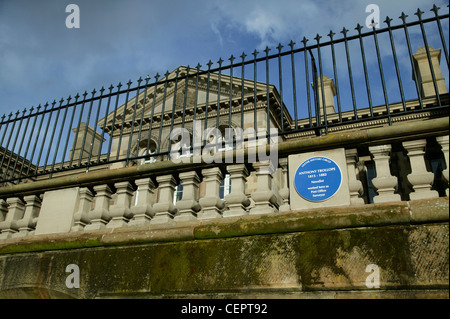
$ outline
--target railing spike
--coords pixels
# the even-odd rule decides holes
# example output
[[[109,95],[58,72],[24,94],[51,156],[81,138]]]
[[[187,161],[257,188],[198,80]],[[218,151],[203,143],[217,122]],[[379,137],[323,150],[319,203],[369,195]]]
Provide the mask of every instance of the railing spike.
[[[440,7],[437,7],[436,4],[433,4],[433,8],[429,10],[434,12],[437,17],[438,14],[438,10],[439,12]]]
[[[421,18],[421,17],[424,12],[419,9],[421,8],[418,8],[416,13],[413,13],[419,17],[419,21]]]
[[[402,19],[403,23],[406,23],[406,18],[409,16],[407,15],[403,12],[402,12],[401,16],[398,18]]]
[[[388,26],[389,27],[390,27],[390,23],[392,20],[390,17],[386,16],[386,19],[382,22],[385,22]]]
[[[283,49],[283,44],[282,46],[280,42],[278,46],[277,47],[277,48],[279,52],[280,54],[281,52],[282,47]]]
[[[331,29],[329,33],[327,36],[329,36],[332,41],[335,34]]]

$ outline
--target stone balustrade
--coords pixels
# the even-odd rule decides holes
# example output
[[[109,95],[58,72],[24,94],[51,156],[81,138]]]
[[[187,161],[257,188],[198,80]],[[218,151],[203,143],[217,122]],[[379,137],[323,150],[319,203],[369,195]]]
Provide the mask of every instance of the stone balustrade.
[[[127,181],[84,187],[75,187],[65,190],[55,190],[18,197],[13,196],[0,200],[0,239],[14,238],[42,234],[69,232],[92,231],[108,228],[129,227],[151,224],[172,225],[183,222],[200,222],[205,219],[222,218],[237,218],[249,214],[275,214],[291,211],[290,207],[289,170],[297,168],[289,167],[287,157],[281,157],[277,169],[272,175],[267,168],[270,163],[260,162],[249,164],[218,164],[214,167],[176,172],[156,176],[131,178]],[[395,145],[396,152],[403,152],[402,162],[395,164],[402,166],[406,176],[398,176],[398,171],[394,171],[392,163],[394,146],[390,144],[380,144],[367,147],[375,169],[375,177],[367,181],[358,170],[360,159],[360,149],[353,147],[345,150],[346,164],[345,171],[348,177],[348,184],[340,186],[348,188],[351,206],[370,204],[364,186],[371,185],[377,194],[373,197],[373,203],[380,203],[431,198],[448,195],[449,135],[405,141]],[[432,141],[441,154],[440,172],[431,172],[426,148]],[[51,206],[57,210],[58,218],[53,225],[48,225],[36,234],[40,222],[49,222],[51,216],[47,209]],[[225,174],[229,174],[231,182],[231,191],[220,199],[220,186]],[[435,174],[441,176],[446,188],[439,193],[434,187]],[[408,182],[409,194],[401,194],[398,186],[401,179]],[[181,199],[174,203],[175,189],[181,180],[183,187]],[[61,221],[71,227],[55,225]],[[327,207],[326,201],[320,204]],[[68,205],[74,201],[77,205]]]

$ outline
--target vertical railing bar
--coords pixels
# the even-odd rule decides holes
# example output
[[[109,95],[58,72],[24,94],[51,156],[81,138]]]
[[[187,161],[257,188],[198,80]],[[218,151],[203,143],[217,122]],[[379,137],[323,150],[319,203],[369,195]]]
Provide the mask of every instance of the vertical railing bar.
[[[52,132],[50,140],[50,143],[53,141],[56,130],[56,128],[58,124],[59,117],[62,104],[65,101],[63,100],[65,99],[61,98],[59,106],[57,110],[56,118],[55,121]],[[48,162],[48,158],[49,158],[52,147],[51,145],[49,145],[49,146],[44,164],[43,173],[45,173]],[[52,178],[53,166],[54,165],[50,166],[50,173],[49,178]],[[55,148],[55,155],[57,152],[57,148]],[[63,126],[60,128],[63,129]]]
[[[52,106],[48,121],[46,127],[42,144],[40,151],[36,168],[36,172],[37,174],[38,167],[41,157],[44,147],[47,136],[48,131],[53,113],[55,104],[56,104],[56,100],[55,99],[52,103]],[[42,172],[45,173],[45,169],[46,161],[45,159]]]
[[[83,99],[77,126],[76,131],[74,138],[72,152],[69,164],[69,168],[71,168],[75,152],[75,149],[78,138],[80,128],[82,117],[84,110],[85,103],[86,101],[86,97],[88,93],[85,91],[83,94]]]
[[[111,100],[112,92],[113,88],[114,90],[114,85],[113,87],[112,83],[108,89],[109,89],[107,104],[103,121],[102,133],[101,136],[99,146],[97,157],[97,164],[100,163],[101,151],[103,145],[103,141],[107,123],[107,121],[109,114],[109,109]],[[111,138],[112,140],[112,135]]]
[[[139,151],[141,139],[142,129],[143,124],[144,120],[144,115],[146,108],[146,104],[148,87],[148,83],[150,79],[151,78],[147,75],[146,79],[145,77],[146,82],[144,88],[144,93],[142,106],[141,113],[139,128],[138,133],[138,137],[137,139],[135,157],[137,158],[139,155]]]
[[[50,124],[51,118],[53,114],[54,107],[56,103],[56,101],[52,101],[52,106],[50,110],[49,117],[44,134],[42,144],[40,148],[39,153],[38,159],[36,165],[35,174],[39,173],[38,172],[39,165],[42,154],[47,136],[48,130]],[[47,102],[45,106],[48,106]]]
[[[366,89],[368,100],[370,113],[370,117],[372,118],[374,114],[373,113],[373,107],[370,88],[370,83],[369,81],[367,68],[365,55],[365,51],[363,42],[363,38],[361,36],[361,30],[363,27],[358,23],[356,28],[355,28],[358,32],[360,44],[361,54],[363,65],[365,81]]]
[[[312,118],[311,98],[310,89],[309,76],[308,59],[306,47],[306,44],[309,40],[304,37],[301,42],[302,42],[304,46],[304,50],[305,70],[305,76],[307,99],[308,112],[309,122],[309,127],[311,128],[313,127]]]
[[[414,61],[410,40],[409,33],[407,28],[406,17],[409,17],[403,11],[400,17],[402,19],[403,23],[403,27],[407,44],[410,61],[412,70],[413,78],[415,84],[417,95],[419,101],[420,109],[423,109],[423,105],[422,96],[418,80],[418,75],[414,66]]]
[[[8,160],[8,163],[5,170],[5,179],[9,178],[8,177],[8,172],[11,161],[14,156],[14,150],[16,146],[18,137],[19,137],[22,126],[23,120],[26,112],[26,108],[22,111],[22,115],[20,119],[18,128],[16,136],[15,136],[13,144],[11,150],[11,155]],[[12,171],[11,176],[13,179],[14,175],[14,171]],[[18,152],[17,155],[17,160],[18,160],[20,152]],[[4,165],[0,166],[0,167],[4,167],[2,166]]]
[[[136,91],[134,109],[132,118],[130,131],[128,143],[126,158],[126,162],[125,166],[128,167],[130,158],[131,147],[132,145],[132,140],[134,132],[135,121],[136,117],[137,107],[139,98],[140,88],[140,84],[143,80],[141,76],[137,81],[138,83],[138,87]],[[137,145],[137,148],[139,148],[139,145]]]
[[[34,116],[34,118],[32,126],[30,133],[30,137],[28,140],[25,152],[19,174],[19,182],[22,175],[23,169],[24,168],[29,149],[33,135],[35,127],[38,117],[38,113],[41,106],[39,105],[36,109],[36,113]],[[30,160],[30,166],[31,164],[31,158]],[[0,144],[1,146],[1,142]]]
[[[439,106],[442,106],[441,103],[439,91],[436,80],[436,78],[434,70],[432,63],[427,39],[426,34],[424,29],[424,25],[421,16],[423,13],[419,8],[415,14],[416,15],[417,15],[419,20],[422,36],[424,43],[428,61],[431,73],[436,96],[438,103]]]
[[[93,132],[89,150],[86,171],[87,171],[91,164],[92,153],[96,136],[97,132],[97,128],[101,106],[101,105],[103,98],[103,93],[105,90],[103,86],[100,90],[100,92],[99,103],[97,107],[97,111],[94,123]],[[104,140],[100,140],[99,144],[101,145],[103,141]]]
[[[8,152],[9,140],[11,138],[8,138],[8,140],[7,144],[4,148],[4,152],[2,158],[2,160],[0,166],[0,172],[1,172],[6,154]],[[8,132],[8,127],[10,122],[9,122],[13,114],[12,112],[11,112],[8,117],[8,121],[3,135],[2,138],[2,142],[1,140],[0,146],[2,145],[7,132]],[[13,128],[9,133],[10,137],[12,134],[13,129],[14,131],[15,122],[14,120],[13,124]],[[16,113],[16,119],[17,117],[19,113]],[[4,114],[3,119],[5,116]]]
[[[244,51],[241,56],[242,61],[241,70],[241,116],[240,114],[241,120],[241,128],[245,127],[244,126],[244,89],[245,71],[245,57],[247,56]],[[231,122],[230,124],[230,129],[231,127]]]
[[[199,79],[199,74],[201,70],[201,66],[199,62],[198,65],[196,67],[196,80],[195,84],[194,103],[194,108],[193,119],[193,123],[195,123],[197,116],[198,98]],[[186,80],[188,80],[188,77],[186,77]],[[195,129],[195,127],[192,128]],[[191,146],[193,146],[192,144]]]
[[[229,127],[231,127],[232,111],[233,92],[233,62],[235,58],[232,54],[230,58],[229,57],[230,65],[230,79],[229,98],[229,104],[228,123]],[[219,129],[219,125],[215,128]]]
[[[7,120],[6,125],[6,127],[4,133],[3,132],[1,143],[0,141],[0,146],[2,145],[4,137],[7,131],[7,127],[9,126],[9,122]],[[4,124],[4,119],[6,118],[6,114],[3,114],[2,118],[1,116],[1,121],[0,128],[1,130],[1,126],[5,125]]]
[[[218,62],[219,66],[218,83],[218,88],[217,101],[217,105],[216,122],[216,126],[218,129],[219,125],[220,109],[220,104],[221,86],[221,80],[222,64],[224,61],[220,58]]]
[[[270,123],[271,125],[270,118],[270,99],[269,74],[269,60],[268,58],[270,49],[266,45],[266,49],[264,51],[266,54],[266,60],[265,58],[266,64],[266,98],[267,102],[266,109],[266,117],[267,132],[266,130],[267,138],[267,144],[270,144]]]
[[[165,75],[164,89],[162,105],[162,109],[161,109],[159,133],[159,140],[156,153],[159,153],[160,149],[163,122],[164,122],[164,113],[165,107],[166,97],[168,82],[168,78],[170,74],[168,70],[167,71]],[[169,143],[170,145],[170,141],[169,139]]]
[[[157,91],[158,84],[158,80],[160,76],[158,72],[155,76],[155,80],[153,97],[151,114],[150,118],[148,136],[147,141],[146,152],[146,156],[150,155],[149,154],[150,145],[152,128],[153,124],[153,121],[155,106]],[[161,136],[159,136],[158,146],[160,144],[161,140]]]
[[[178,68],[177,68],[175,77],[175,81],[173,99],[172,110],[171,123],[169,132],[169,136],[173,129],[174,121],[175,109],[176,105],[177,89],[180,69]],[[170,157],[171,148],[172,144],[169,138],[168,150],[169,156]],[[188,80],[187,76],[186,79],[187,80]]]
[[[436,21],[437,23],[440,36],[442,45],[443,45],[444,54],[446,59],[448,69],[449,67],[450,69],[449,61],[449,57],[447,47],[443,33],[442,28],[440,21],[440,20],[438,17],[438,10],[441,9],[434,4],[432,9],[429,11],[433,11],[435,13]]]
[[[14,166],[12,170],[12,177],[14,176],[14,172],[16,171],[17,164],[19,161],[21,151],[25,140],[25,134],[26,136],[25,132],[22,136],[21,140],[17,154],[17,159],[14,164]],[[29,112],[29,117],[28,115],[27,120],[25,126],[26,130],[28,129],[29,123],[31,117],[32,111],[33,113],[34,108],[32,107]],[[25,154],[22,158],[22,163],[24,163],[26,158],[26,154],[28,150],[26,150]],[[21,170],[20,173],[18,176],[19,180],[21,176]],[[28,140],[29,142],[31,139],[31,134]]]
[[[387,16],[385,21],[384,21],[388,26],[388,31],[390,39],[391,47],[393,55],[394,61],[397,77],[403,107],[403,111],[407,112],[406,111],[406,104],[405,100],[403,87],[401,79],[401,76],[398,65],[398,61],[393,36],[390,23],[392,20]]]
[[[277,48],[278,50],[278,60],[279,76],[280,96],[280,118],[281,134],[285,133],[284,132],[284,111],[283,94],[282,75],[282,71],[281,54],[281,50],[283,47],[280,42]]]
[[[70,95],[67,100],[67,104],[65,108],[64,107],[64,112],[63,119],[61,125],[61,130],[60,130],[57,142],[55,149],[54,155],[51,168],[50,170],[50,174],[49,178],[52,178],[52,174],[54,170],[55,162],[56,164],[56,159],[62,134],[65,127],[65,122],[67,114],[68,108],[68,104],[69,104],[71,99],[72,99]],[[61,159],[61,164],[64,162],[64,158]]]
[[[66,138],[64,149],[61,162],[60,170],[62,170],[64,166],[64,160],[66,155],[69,139],[70,141],[70,134],[72,130],[72,126],[76,110],[77,102],[78,98],[80,97],[79,94],[76,94],[74,98],[75,98],[75,102],[73,106],[72,113],[69,126],[68,127],[68,132]]]
[[[183,130],[185,126],[186,109],[187,105],[188,87],[189,77],[190,69],[189,64],[186,69],[185,88],[184,92],[183,107],[182,123],[181,126]]]
[[[256,134],[257,130],[257,60],[257,55],[260,53],[255,49],[253,53],[254,57],[254,100],[254,131]]]
[[[358,119],[357,114],[357,110],[355,94],[354,89],[353,77],[352,72],[350,55],[348,47],[348,43],[347,34],[348,30],[344,27],[342,31],[340,32],[344,34],[344,39],[346,55],[347,59],[347,64],[349,76],[350,86],[351,88],[352,102],[354,113],[355,120],[357,120]]]
[[[44,106],[44,110],[42,114],[42,118],[41,118],[38,130],[38,132],[36,135],[35,141],[33,145],[33,150],[30,159],[30,164],[27,169],[27,171],[25,175],[27,176],[29,175],[32,164],[32,163],[37,146],[40,134],[41,129],[45,118],[45,112],[48,105],[48,103],[47,102]],[[39,162],[40,161],[36,162],[36,167],[38,167]],[[38,109],[38,111],[41,106],[40,104],[37,109]]]
[[[296,86],[295,68],[294,53],[294,47],[295,43],[291,40],[289,44],[291,48],[290,53],[291,59],[291,63],[293,90],[294,113],[295,121],[294,123],[296,131],[298,128],[298,114],[297,105]]]
[[[113,136],[115,128],[116,114],[117,114],[119,98],[120,98],[120,89],[122,86],[121,82],[118,83],[117,87],[116,100],[114,109],[113,114],[112,123],[111,125],[110,140],[108,148],[107,157],[106,161],[109,162],[110,160],[111,151],[113,139]]]
[[[334,77],[336,91],[337,103],[339,119],[339,122],[342,122],[342,114],[340,97],[339,90],[339,85],[337,72],[335,54],[335,50],[334,46],[333,37],[335,34],[331,29],[328,35],[330,37],[332,58]]]
[[[78,166],[81,167],[84,150],[87,134],[89,127],[90,119],[92,111],[93,101],[94,101],[93,97],[95,96],[96,91],[95,89],[91,92],[92,96],[89,107],[88,115],[87,115],[85,131],[83,137],[80,154],[78,162]]]
[[[316,39],[318,47],[317,46],[319,65],[320,83],[321,87],[322,103],[324,122],[325,130],[325,134],[328,134],[328,125],[326,107],[325,94],[324,90],[323,75],[322,63],[320,47],[320,41],[321,35],[317,34],[315,39]]]
[[[373,27],[373,34],[375,45],[378,63],[379,70],[382,84],[384,100],[385,100],[386,107],[388,118],[389,125],[392,125],[391,117],[390,112],[390,108],[387,94],[385,80],[384,75],[381,58],[380,54],[378,41],[377,34],[375,27],[374,25]]]
[[[132,83],[131,79],[127,82],[127,86],[125,102],[123,106],[124,108],[122,116],[122,121],[120,131],[118,144],[117,149],[116,160],[119,160],[120,150],[121,152],[121,147],[123,132],[125,124],[125,120],[126,116],[127,108],[129,100],[129,93],[130,87]]]
[[[314,56],[311,50],[308,50],[309,54],[310,54],[311,60],[313,79],[313,84],[314,90],[313,88],[315,110],[316,126],[314,130],[317,136],[321,136],[322,132],[320,128],[320,114],[321,114],[319,102],[318,89],[317,91],[318,86],[318,82],[317,69]]]
[[[194,146],[195,141],[193,138],[197,133],[195,133],[195,129],[196,129],[195,125],[197,117],[198,99],[199,80],[199,76],[201,69],[202,66],[199,62],[196,67],[196,73],[195,77],[196,77],[195,83],[194,104],[193,123],[192,132],[192,142],[190,146],[190,150],[191,150],[193,155],[197,153],[197,151],[194,147]],[[197,148],[198,146],[199,145],[195,145]],[[185,78],[188,79],[188,77]]]
[[[208,128],[208,117],[209,101],[210,81],[210,75],[211,65],[213,64],[211,60],[210,59],[208,63],[207,80],[206,94],[205,109],[205,118],[204,131],[206,132]],[[201,135],[202,143],[202,147],[204,147],[206,145],[207,141]]]

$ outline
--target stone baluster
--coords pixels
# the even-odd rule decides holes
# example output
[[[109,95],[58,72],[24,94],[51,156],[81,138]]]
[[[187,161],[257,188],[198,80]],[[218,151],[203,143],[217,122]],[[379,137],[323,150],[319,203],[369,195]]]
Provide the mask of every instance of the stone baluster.
[[[442,136],[436,137],[436,141],[441,145],[442,151],[444,155],[446,165],[446,169],[442,171],[442,174],[443,178],[447,183],[446,195],[449,196],[449,163],[450,165],[449,158],[449,135],[445,135],[447,136]]]
[[[155,213],[155,215],[149,223],[155,224],[166,223],[172,221],[175,215],[177,210],[173,202],[174,193],[176,185],[176,179],[171,175],[165,175],[161,176],[157,176],[156,180],[159,185],[158,188],[158,201],[153,206]]]
[[[79,191],[79,196],[80,196],[79,200],[80,202],[78,211],[74,215],[74,223],[71,228],[71,232],[80,231],[84,229],[86,225],[90,224],[89,211],[90,211],[93,199],[93,195],[91,191],[87,188],[81,188]]]
[[[24,217],[16,223],[18,228],[18,233],[14,234],[14,237],[24,237],[35,230],[40,210],[41,206],[41,200],[39,196],[35,195],[24,196],[25,204],[25,208]]]
[[[21,199],[16,197],[12,197],[14,198],[9,198],[5,201],[8,205],[8,211],[6,217],[4,221],[0,222],[0,228],[1,232],[0,235],[0,239],[12,238],[13,234],[18,233],[17,221],[23,217],[24,211],[24,205]]]
[[[150,222],[151,218],[156,214],[152,206],[154,190],[155,190],[155,186],[151,178],[145,178],[134,181],[138,188],[136,192],[137,200],[136,205],[131,208],[131,212],[132,212],[134,216],[132,220],[127,224],[130,226],[144,224]]]
[[[401,143],[406,150],[409,157],[410,162],[411,166],[411,174],[408,175],[407,178],[409,182],[412,186],[414,191],[410,193],[410,199],[413,200],[433,198],[439,197],[438,192],[431,189],[434,178],[434,174],[432,172],[428,172],[426,167],[424,155],[425,155],[426,139],[421,139],[419,140],[409,141]]]
[[[102,185],[98,185],[93,187],[93,188],[96,193],[95,200],[95,205],[93,209],[89,212],[88,216],[91,222],[90,224],[85,226],[84,230],[97,230],[105,228],[108,223],[110,219],[109,212],[109,208],[111,197],[112,192],[110,188],[107,184]]]
[[[178,210],[177,214],[174,218],[175,221],[179,221],[194,220],[197,218],[197,213],[202,209],[198,201],[199,192],[199,188],[200,178],[194,170],[189,172],[184,172],[179,174],[179,177],[183,184],[182,199],[175,203]]]
[[[288,158],[280,158],[279,161],[279,165],[281,166],[282,172],[282,179],[283,187],[279,190],[279,194],[281,197],[283,201],[282,205],[279,207],[279,211],[282,212],[289,211],[291,210],[289,202],[289,198],[290,194],[288,176]]]
[[[8,212],[7,204],[5,200],[4,199],[0,199],[0,222],[3,222],[5,220],[7,212]]]
[[[246,179],[249,174],[245,164],[227,165],[227,170],[230,175],[231,185],[231,190],[229,194],[225,196],[225,201],[229,209],[224,211],[223,214],[224,217],[239,216],[246,215],[247,213],[246,208],[250,205],[250,201],[245,194],[245,187]]]
[[[131,198],[133,194],[133,189],[130,182],[127,181],[123,182],[119,182],[114,184],[116,189],[117,199],[115,207],[111,208],[109,212],[109,215],[111,218],[106,227],[109,228],[114,228],[127,226],[128,221],[133,217],[130,207],[131,202]]]
[[[270,162],[257,162],[252,164],[256,171],[257,181],[257,190],[251,193],[251,198],[255,201],[255,206],[250,210],[250,214],[268,214],[277,212],[278,206],[277,199],[272,189],[272,176],[269,169]]]
[[[364,200],[361,197],[364,191],[363,186],[361,181],[357,179],[356,172],[357,153],[357,149],[345,149],[346,157],[348,175],[348,179],[350,196],[350,201],[351,205],[361,205],[365,204]]]
[[[204,176],[206,193],[204,197],[200,198],[199,202],[202,207],[203,211],[202,213],[198,215],[198,219],[203,219],[218,218],[222,217],[222,210],[225,206],[225,202],[220,198],[220,187],[221,181],[223,177],[221,170],[217,167],[212,167],[214,168],[202,169],[202,175]]]
[[[373,157],[375,164],[376,172],[377,177],[372,179],[372,183],[378,195],[373,197],[374,203],[379,203],[395,201],[400,201],[401,199],[400,195],[394,193],[397,187],[397,177],[391,175],[390,168],[390,159],[391,145],[381,145],[377,146],[372,146],[368,148]]]

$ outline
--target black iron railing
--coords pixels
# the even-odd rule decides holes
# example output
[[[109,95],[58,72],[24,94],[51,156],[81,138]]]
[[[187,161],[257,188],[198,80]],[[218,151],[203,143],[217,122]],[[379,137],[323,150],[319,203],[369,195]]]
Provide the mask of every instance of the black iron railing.
[[[216,64],[209,61],[204,69],[200,64],[195,68],[182,67],[162,77],[158,74],[152,78],[138,79],[134,87],[132,81],[88,92],[2,116],[0,122],[0,157],[1,179],[2,183],[18,183],[22,180],[69,170],[86,169],[107,163],[124,162],[128,165],[133,162],[170,153],[171,143],[164,147],[162,139],[163,127],[182,127],[201,119],[207,128],[214,122],[217,129],[226,119],[231,126],[233,113],[240,115],[237,125],[244,128],[245,115],[251,113],[255,132],[261,122],[261,109],[265,110],[265,123],[275,122],[277,134],[282,136],[309,131],[317,135],[328,134],[329,129],[342,125],[377,119],[385,119],[390,126],[394,114],[405,114],[440,108],[448,108],[448,95],[440,91],[438,81],[447,81],[444,85],[448,88],[449,59],[447,46],[449,13],[439,13],[440,8],[433,6],[431,17],[425,18],[420,9],[410,18],[404,13],[398,18],[399,24],[393,25],[391,18],[386,17],[382,28],[369,29],[358,24],[353,31],[345,28],[338,34],[330,30],[327,41],[319,34],[312,40],[304,38],[299,46],[292,41],[285,47],[280,44],[276,49],[266,48],[263,53],[255,50],[250,57],[244,53],[238,58],[231,56],[227,65],[221,58]],[[433,94],[426,96],[414,55],[419,48],[424,48],[431,73]],[[333,113],[326,110],[325,75],[334,81]],[[441,68],[444,80],[436,75],[432,59],[432,48],[442,50]],[[271,136],[271,125],[266,125],[266,135]]]

